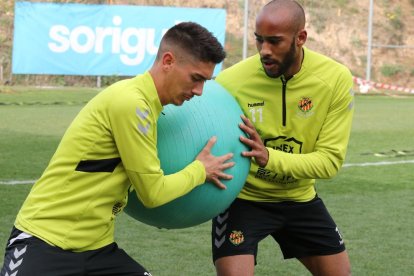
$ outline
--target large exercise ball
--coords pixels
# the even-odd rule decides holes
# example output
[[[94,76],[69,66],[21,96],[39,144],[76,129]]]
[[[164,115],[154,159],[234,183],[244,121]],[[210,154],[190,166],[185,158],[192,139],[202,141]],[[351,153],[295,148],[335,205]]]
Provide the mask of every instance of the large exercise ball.
[[[203,94],[185,103],[181,106],[167,105],[160,116],[158,123],[158,140],[157,145],[161,166],[165,174],[171,174],[180,170],[193,161],[212,136],[217,136],[217,141],[212,150],[213,154],[217,156],[231,152],[235,155],[232,159],[236,163],[234,167],[227,169],[226,173],[233,175],[233,179],[222,181],[228,188],[224,190],[220,189],[211,183],[206,183],[197,187],[187,194],[159,207],[153,208],[146,208],[137,197],[134,190],[129,195],[128,203],[124,211],[133,218],[139,221],[159,228],[174,229],[190,227],[206,222],[224,211],[238,195],[242,188],[248,175],[251,159],[241,156],[241,152],[249,149],[239,141],[239,137],[246,134],[237,126],[241,121],[242,111],[234,98],[219,84],[213,80],[208,80],[204,87]]]

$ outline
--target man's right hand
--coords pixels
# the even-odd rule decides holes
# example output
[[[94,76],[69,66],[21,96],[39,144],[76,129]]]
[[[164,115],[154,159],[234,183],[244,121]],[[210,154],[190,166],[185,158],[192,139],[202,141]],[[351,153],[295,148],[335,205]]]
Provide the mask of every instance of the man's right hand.
[[[228,153],[224,155],[220,156],[215,156],[211,154],[211,150],[217,140],[217,136],[212,136],[214,137],[210,138],[206,145],[201,151],[195,159],[203,163],[205,167],[206,171],[206,180],[215,184],[218,188],[222,189],[226,189],[226,187],[221,181],[221,179],[228,180],[232,179],[234,176],[227,174],[223,171],[234,166],[236,162],[230,161],[232,162],[226,162],[233,157],[233,153]]]

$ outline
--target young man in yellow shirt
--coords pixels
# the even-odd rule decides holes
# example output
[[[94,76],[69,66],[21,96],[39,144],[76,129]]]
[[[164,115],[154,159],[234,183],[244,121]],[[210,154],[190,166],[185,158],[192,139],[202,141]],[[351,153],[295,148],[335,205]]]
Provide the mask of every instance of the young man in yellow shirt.
[[[35,184],[19,212],[7,246],[1,275],[37,276],[78,275],[151,275],[148,271],[119,248],[114,240],[114,218],[126,205],[128,193],[131,187],[136,191],[136,196],[148,207],[157,207],[185,194],[206,181],[210,181],[220,188],[226,188],[220,180],[232,178],[223,171],[234,165],[231,153],[217,157],[209,153],[215,142],[215,138],[210,139],[205,147],[191,163],[176,174],[164,175],[157,154],[157,121],[164,105],[170,104],[179,105],[195,96],[201,96],[205,81],[211,79],[215,65],[224,59],[225,53],[222,46],[210,32],[196,23],[184,22],[169,29],[162,39],[155,62],[149,71],[134,78],[115,83],[94,97],[80,112],[66,131],[59,146],[44,173]]]

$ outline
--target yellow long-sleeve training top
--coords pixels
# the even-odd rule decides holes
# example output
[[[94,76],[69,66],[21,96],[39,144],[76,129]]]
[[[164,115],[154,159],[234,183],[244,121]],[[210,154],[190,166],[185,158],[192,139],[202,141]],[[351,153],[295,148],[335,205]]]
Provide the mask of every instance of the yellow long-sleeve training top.
[[[353,82],[351,73],[346,67],[325,56],[304,48],[304,58],[300,71],[287,81],[283,78],[270,78],[265,73],[258,54],[251,57],[223,71],[217,76],[216,81],[223,85],[237,100],[246,116],[252,121],[269,152],[269,160],[265,168],[261,168],[253,162],[245,185],[238,198],[256,201],[263,201],[274,202],[291,200],[304,202],[312,199],[316,193],[314,186],[315,179],[332,177],[337,173],[344,161],[351,128],[353,113]]]
[[[187,193],[195,187],[205,182],[206,175],[204,165],[199,161],[194,161],[181,171],[170,175],[164,175],[157,154],[157,120],[162,110],[161,104],[151,75],[147,72],[134,78],[115,83],[94,97],[79,113],[67,130],[49,164],[40,179],[36,182],[18,214],[15,223],[16,227],[49,243],[67,250],[82,251],[97,249],[114,241],[114,216],[121,211],[127,202],[128,190],[132,187],[141,201],[148,207],[156,207]]]

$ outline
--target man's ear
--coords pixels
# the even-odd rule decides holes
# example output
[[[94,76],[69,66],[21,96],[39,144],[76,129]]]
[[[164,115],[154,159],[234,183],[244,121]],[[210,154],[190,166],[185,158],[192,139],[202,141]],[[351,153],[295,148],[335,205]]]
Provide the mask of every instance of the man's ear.
[[[297,37],[297,46],[303,46],[305,43],[307,39],[307,31],[304,29],[303,29],[299,31]]]
[[[162,56],[162,64],[163,68],[169,70],[170,67],[174,64],[175,60],[174,54],[173,53],[168,51],[169,52],[165,52]]]

